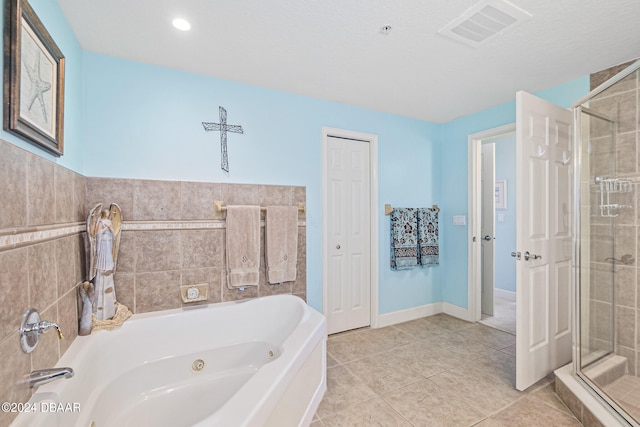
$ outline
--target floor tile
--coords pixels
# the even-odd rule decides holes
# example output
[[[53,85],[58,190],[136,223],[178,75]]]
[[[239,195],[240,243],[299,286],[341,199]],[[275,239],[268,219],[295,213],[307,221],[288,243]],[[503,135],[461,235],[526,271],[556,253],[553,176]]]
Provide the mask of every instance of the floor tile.
[[[367,340],[354,332],[352,333],[331,337],[330,336],[327,342],[327,351],[339,362],[344,363],[385,351],[385,349],[374,342]]]
[[[557,410],[547,405],[538,399],[528,396],[510,406],[476,425],[479,427],[538,427],[543,426],[566,427],[581,426],[580,422],[574,417],[562,411]]]
[[[416,339],[400,329],[391,327],[384,327],[386,328],[372,329],[364,329],[357,332],[357,335],[375,344],[380,351],[390,350],[396,347],[410,343]]]
[[[327,391],[318,409],[317,414],[320,419],[328,415],[345,411],[356,404],[375,398],[376,394],[352,374],[342,365],[327,369]]]
[[[474,323],[465,321],[443,313],[442,313],[427,317],[425,319],[437,325],[450,331],[458,331],[463,329],[474,325]]]
[[[452,394],[450,390],[440,387],[429,380],[425,379],[393,392],[383,395],[385,401],[411,423],[415,426],[459,426],[472,425],[484,418],[483,414],[470,406],[456,395]]]
[[[433,322],[428,321],[427,318],[422,318],[391,326],[412,336],[414,340],[419,340],[432,338],[438,335],[448,332],[449,330]]]
[[[369,388],[379,395],[400,388],[424,378],[419,373],[408,366],[397,362],[397,359],[388,352],[383,354],[364,358],[344,365]]]
[[[354,406],[343,412],[325,417],[322,421],[326,426],[337,427],[375,426],[394,427],[411,427],[411,424],[400,415],[383,400],[379,398],[377,398]]]
[[[516,339],[515,335],[504,332],[481,324],[477,324],[459,332],[460,336],[476,341],[478,341],[492,349],[499,350],[515,345]]]
[[[330,336],[328,340],[327,360],[328,366],[327,391],[312,423],[313,427],[346,426],[484,426],[575,426],[580,425],[554,392],[552,375],[542,380],[522,393],[515,389],[515,336],[477,323],[466,322],[444,314],[433,316],[379,329],[364,328]],[[626,381],[615,385],[614,391],[623,394],[633,401],[636,384]]]

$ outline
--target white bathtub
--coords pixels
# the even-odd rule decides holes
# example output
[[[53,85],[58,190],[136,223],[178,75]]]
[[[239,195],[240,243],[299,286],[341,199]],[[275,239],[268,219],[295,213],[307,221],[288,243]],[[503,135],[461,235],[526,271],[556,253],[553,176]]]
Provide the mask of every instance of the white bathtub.
[[[135,315],[116,331],[102,331],[76,339],[56,365],[72,367],[76,376],[41,386],[29,401],[35,412],[21,414],[14,422],[15,426],[104,427],[147,426],[161,427],[198,426],[306,426],[310,423],[326,389],[326,322],[323,316],[309,307],[299,298],[289,295],[278,295],[246,301],[214,304],[183,310],[179,309]]]

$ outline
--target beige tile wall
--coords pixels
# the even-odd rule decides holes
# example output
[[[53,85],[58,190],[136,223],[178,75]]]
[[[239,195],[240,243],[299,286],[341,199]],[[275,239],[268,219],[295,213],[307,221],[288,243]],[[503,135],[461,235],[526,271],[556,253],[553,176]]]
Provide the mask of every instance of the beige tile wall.
[[[0,402],[23,402],[29,399],[32,391],[17,383],[32,370],[53,366],[77,336],[78,318],[77,287],[86,276],[85,225],[87,212],[97,204],[118,203],[123,213],[124,222],[115,280],[118,299],[137,313],[182,307],[178,287],[183,284],[209,283],[209,302],[227,301],[283,293],[294,294],[306,299],[306,226],[304,214],[300,216],[299,228],[297,281],[281,285],[266,284],[264,254],[262,250],[260,285],[243,291],[227,289],[224,268],[225,216],[214,212],[213,200],[221,200],[228,204],[295,205],[306,200],[305,187],[94,178],[87,178],[0,139],[0,204],[3,208],[0,214],[0,361]],[[58,322],[66,337],[60,342],[54,332],[43,335],[35,351],[25,355],[20,348],[17,330],[23,313],[30,307],[38,308],[44,319]],[[0,427],[8,426],[17,414],[0,412]]]
[[[29,388],[15,384],[32,370],[53,366],[77,336],[77,309],[75,287],[84,275],[83,235],[80,225],[84,218],[86,185],[84,177],[30,153],[4,141],[0,141],[0,227],[0,361],[0,402],[24,402],[32,395]],[[24,354],[20,348],[17,330],[23,314],[30,306],[39,309],[43,319],[58,322],[66,337],[61,342],[53,331],[43,335],[35,351],[30,354]],[[1,412],[0,426],[7,426],[17,414]]]
[[[178,288],[183,285],[207,283],[209,288],[209,302],[228,301],[284,293],[297,295],[306,300],[306,229],[304,215],[300,215],[297,280],[281,285],[269,285],[266,281],[263,249],[259,287],[247,288],[243,291],[227,289],[225,267],[225,241],[224,214],[214,212],[213,200],[222,200],[225,204],[258,205],[295,205],[305,201],[305,187],[234,184],[87,178],[87,206],[92,207],[99,203],[105,206],[114,201],[121,207],[125,224],[122,233],[115,281],[118,300],[137,313],[182,307]],[[264,244],[264,226],[261,239]]]

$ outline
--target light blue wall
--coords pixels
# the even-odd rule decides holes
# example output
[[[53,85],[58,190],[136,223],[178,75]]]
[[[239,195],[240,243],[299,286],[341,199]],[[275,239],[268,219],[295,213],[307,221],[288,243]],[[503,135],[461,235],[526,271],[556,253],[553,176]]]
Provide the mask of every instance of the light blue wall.
[[[438,203],[440,175],[438,141],[440,126],[421,121],[234,82],[92,53],[85,52],[85,125],[87,136],[85,155],[85,169],[88,176],[269,184],[307,186],[307,290],[309,303],[317,309],[322,309],[321,199],[321,131],[323,126],[352,130],[378,135],[379,181],[379,277],[380,313],[441,301],[439,268],[397,273],[389,271],[389,221],[383,211],[384,203],[412,206],[424,206]],[[226,107],[229,124],[243,125],[244,135],[228,133],[229,175],[220,170],[220,137],[218,132],[204,132],[201,121],[218,122],[218,106]]]
[[[87,176],[298,185],[307,186],[307,215],[308,298],[311,305],[321,310],[322,292],[321,264],[321,127],[326,126],[376,134],[379,138],[379,278],[380,314],[441,301],[467,307],[467,228],[451,225],[451,215],[467,215],[467,134],[514,122],[515,112],[513,102],[441,125],[257,87],[90,53],[82,50],[57,3],[50,0],[31,0],[32,5],[66,57],[65,124],[65,155],[59,159],[2,130],[0,137]],[[389,269],[389,222],[382,212],[385,202],[397,206],[421,206],[440,205],[441,266],[432,268],[393,272]],[[217,121],[219,104],[227,108],[229,124],[242,124],[245,135],[229,134],[229,153],[231,173],[227,175],[220,170],[219,133],[205,133],[200,122]],[[586,77],[539,93],[542,97],[566,106],[589,91]]]
[[[468,218],[468,135],[515,122],[515,100],[475,114],[442,125],[441,169],[442,173],[441,178],[442,211],[441,230],[442,236],[441,252],[446,262],[442,273],[446,280],[443,286],[443,301],[466,308],[468,292],[468,231],[467,226],[452,226],[452,215],[464,215]],[[558,86],[536,93],[537,96],[567,108],[574,102],[589,92],[589,77],[585,76]]]
[[[0,129],[0,138],[41,156],[79,173],[83,173],[83,121],[82,112],[83,52],[61,9],[56,1],[46,0],[30,0],[30,4],[58,46],[65,58],[65,96],[64,119],[65,123],[64,132],[64,156],[57,157],[9,132]],[[4,28],[4,16],[1,24]],[[4,7],[0,13],[4,14]]]
[[[492,139],[495,144],[495,173],[496,180],[504,179],[507,183],[507,203],[506,210],[497,210],[495,228],[495,267],[494,272],[495,288],[515,292],[516,278],[516,271],[515,258],[510,256],[511,251],[516,250],[516,219],[515,198],[516,194],[515,187],[515,132],[504,137]],[[503,216],[503,222],[498,221],[498,214]]]

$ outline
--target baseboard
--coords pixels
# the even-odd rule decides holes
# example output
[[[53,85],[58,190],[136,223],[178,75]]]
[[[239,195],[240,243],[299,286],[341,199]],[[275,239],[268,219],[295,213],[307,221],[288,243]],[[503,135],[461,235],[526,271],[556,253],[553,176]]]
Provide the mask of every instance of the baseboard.
[[[511,301],[516,301],[516,293],[512,291],[509,291],[497,288],[494,288],[494,296],[502,298]]]
[[[379,315],[378,320],[377,327],[380,328],[397,324],[433,315],[443,312],[443,303],[440,302],[420,306]]]
[[[444,313],[463,320],[470,322],[474,322],[471,315],[470,311],[466,308],[460,307],[443,301],[443,311]]]

